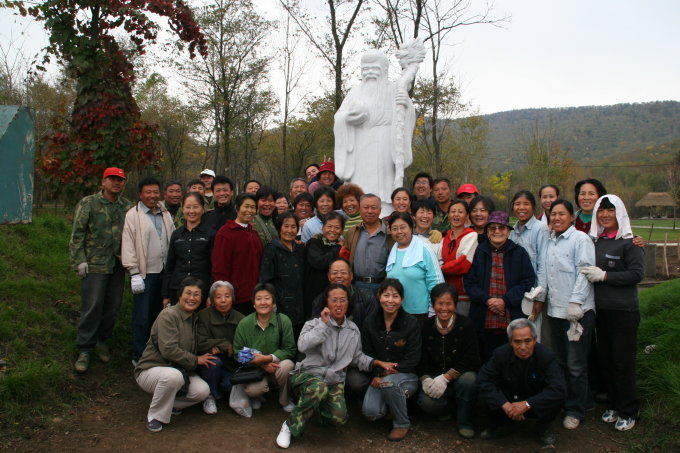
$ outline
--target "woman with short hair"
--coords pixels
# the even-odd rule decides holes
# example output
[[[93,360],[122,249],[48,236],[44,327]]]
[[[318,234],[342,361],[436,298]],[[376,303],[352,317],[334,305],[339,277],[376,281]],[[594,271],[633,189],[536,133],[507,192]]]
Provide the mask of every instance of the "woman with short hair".
[[[472,199],[469,205],[469,215],[471,226],[478,234],[480,243],[485,240],[486,226],[488,222],[489,216],[495,209],[495,205],[492,199],[486,196],[478,195]]]
[[[279,447],[288,448],[292,437],[301,437],[306,423],[317,411],[322,421],[338,426],[345,424],[348,418],[348,414],[344,394],[346,371],[350,366],[367,372],[373,367],[380,367],[384,369],[393,369],[397,364],[376,360],[362,352],[360,329],[346,317],[351,314],[353,308],[347,287],[340,284],[330,284],[323,293],[322,298],[326,304],[319,317],[306,322],[298,339],[298,347],[304,358],[296,364],[296,368],[291,372],[290,385],[298,396],[298,400],[288,419],[284,422],[276,441]]]
[[[435,285],[444,281],[437,258],[423,239],[413,234],[414,225],[412,217],[406,213],[394,212],[389,217],[388,224],[395,242],[388,257],[386,268],[388,278],[398,279],[405,288],[405,294],[403,298],[403,307],[406,312],[416,316],[422,322],[427,316],[430,308],[429,293]]]
[[[357,184],[346,183],[338,188],[336,194],[336,203],[342,210],[346,216],[344,224],[343,235],[351,228],[362,223],[361,214],[359,208],[361,198],[364,194],[364,192]]]
[[[203,403],[203,411],[209,415],[217,413],[216,401],[224,396],[228,396],[231,390],[231,376],[238,366],[233,353],[233,340],[237,325],[244,316],[236,310],[232,310],[234,297],[234,288],[229,282],[217,281],[212,284],[209,295],[210,306],[198,312],[198,353],[209,353],[214,355],[214,363],[198,367],[200,374],[210,387],[210,395]]]
[[[322,232],[322,221],[325,216],[326,215],[334,210],[335,199],[336,193],[334,189],[328,186],[321,186],[314,192],[314,207],[316,211],[316,215],[307,221],[302,228],[301,240],[304,244],[313,236]]]
[[[543,212],[537,215],[538,220],[547,225],[549,225],[550,221],[549,217],[549,213],[552,202],[560,197],[560,190],[558,186],[553,184],[546,184],[541,186],[538,193],[541,206]]]
[[[291,412],[294,406],[289,397],[288,384],[289,373],[294,367],[293,359],[296,353],[292,324],[287,315],[276,312],[276,289],[269,283],[260,283],[254,287],[252,298],[254,311],[239,322],[234,337],[234,353],[237,357],[242,349],[247,347],[255,351],[247,364],[260,367],[265,371],[265,377],[260,381],[237,385],[232,388],[232,396],[236,392],[245,394],[250,400],[239,406],[233,405],[230,397],[230,406],[240,415],[247,417],[252,416],[252,409],[259,409],[261,405],[260,397],[271,388],[278,388],[279,394],[278,400],[284,411]]]
[[[145,349],[134,370],[135,380],[142,390],[153,395],[146,419],[146,428],[152,432],[160,432],[170,421],[173,410],[180,410],[205,400],[211,394],[208,384],[195,373],[197,366],[215,365],[215,356],[209,352],[198,356],[197,343],[197,317],[195,312],[201,306],[202,282],[194,277],[186,277],[178,287],[179,300],[177,304],[162,310],[151,328],[151,333]]]
[[[369,420],[373,421],[386,417],[388,409],[392,415],[392,429],[387,439],[391,441],[402,441],[410,430],[410,421],[408,416],[407,399],[419,390],[419,382],[416,374],[416,367],[420,360],[422,342],[418,320],[406,312],[401,305],[404,300],[404,286],[395,278],[387,278],[380,285],[378,291],[379,309],[366,320],[362,334],[362,346],[365,354],[388,363],[396,363],[395,367],[384,368],[381,364],[373,367],[373,378],[365,394],[362,407],[362,413]]]
[[[265,247],[260,269],[259,283],[271,283],[276,290],[276,296],[278,311],[288,316],[291,320],[296,338],[306,319],[304,309],[303,299],[304,295],[303,282],[305,271],[305,246],[295,241],[298,229],[298,220],[294,213],[286,212],[276,219],[276,225],[278,237],[274,239]]]
[[[254,195],[249,193],[241,193],[236,197],[235,204],[237,215],[235,220],[228,219],[216,235],[212,252],[212,276],[215,281],[220,280],[231,282],[235,289],[235,295],[234,308],[244,314],[252,313],[253,308],[251,303],[252,291],[258,280],[263,249],[263,245],[257,232],[253,227],[252,223],[256,213],[256,200]]]
[[[607,191],[602,182],[596,179],[591,178],[587,178],[576,183],[574,187],[574,199],[578,208],[579,208],[575,215],[574,225],[577,230],[589,234],[591,227],[591,223],[595,204],[599,198],[607,194]]]
[[[171,236],[168,247],[168,253],[164,269],[162,289],[163,306],[167,307],[170,303],[175,304],[178,299],[177,289],[182,280],[189,276],[194,276],[200,279],[205,285],[209,285],[211,280],[211,256],[215,232],[208,226],[202,223],[205,199],[198,192],[190,192],[183,196],[181,208],[186,222],[174,231]],[[205,299],[207,295],[208,286],[201,289]]]

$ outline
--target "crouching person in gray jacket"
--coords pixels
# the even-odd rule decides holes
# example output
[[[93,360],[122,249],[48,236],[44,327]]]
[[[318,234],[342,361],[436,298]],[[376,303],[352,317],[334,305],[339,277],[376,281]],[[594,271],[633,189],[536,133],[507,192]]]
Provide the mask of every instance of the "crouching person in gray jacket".
[[[306,322],[302,329],[298,341],[298,350],[306,356],[291,373],[290,384],[300,398],[288,419],[284,422],[276,441],[280,448],[289,448],[291,436],[298,437],[302,435],[306,423],[316,410],[325,422],[336,425],[343,425],[348,418],[344,392],[346,369],[351,365],[367,372],[373,366],[379,366],[387,370],[395,369],[396,364],[375,360],[364,354],[361,349],[361,336],[358,327],[346,317],[351,311],[349,292],[346,286],[339,284],[332,284],[323,292],[323,299],[326,304],[319,317]]]

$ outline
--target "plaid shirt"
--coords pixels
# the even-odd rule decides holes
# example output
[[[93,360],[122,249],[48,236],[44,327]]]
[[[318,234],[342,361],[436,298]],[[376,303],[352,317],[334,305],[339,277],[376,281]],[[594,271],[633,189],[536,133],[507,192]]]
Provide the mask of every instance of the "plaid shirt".
[[[503,257],[504,253],[501,251],[492,251],[492,266],[490,279],[489,292],[490,298],[502,298],[506,291],[506,286],[503,265]],[[506,328],[510,320],[510,315],[507,308],[502,315],[495,313],[488,308],[485,323],[485,329],[493,330]]]

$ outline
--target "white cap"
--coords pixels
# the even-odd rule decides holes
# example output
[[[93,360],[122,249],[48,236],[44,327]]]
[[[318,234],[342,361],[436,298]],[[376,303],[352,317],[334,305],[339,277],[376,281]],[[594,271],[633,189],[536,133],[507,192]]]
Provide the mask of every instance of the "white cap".
[[[214,171],[210,169],[204,169],[200,174],[200,176],[205,175],[206,175],[210,176],[214,178],[216,175]]]

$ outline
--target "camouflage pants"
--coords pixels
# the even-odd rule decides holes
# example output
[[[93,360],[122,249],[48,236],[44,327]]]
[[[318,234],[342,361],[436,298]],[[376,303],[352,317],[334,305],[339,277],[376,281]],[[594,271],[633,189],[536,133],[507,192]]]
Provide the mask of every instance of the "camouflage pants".
[[[305,424],[313,415],[316,410],[321,417],[322,422],[337,425],[344,425],[348,419],[344,391],[345,383],[329,385],[319,378],[306,373],[301,373],[290,377],[290,383],[299,399],[287,422],[292,435],[298,437],[303,433]]]

